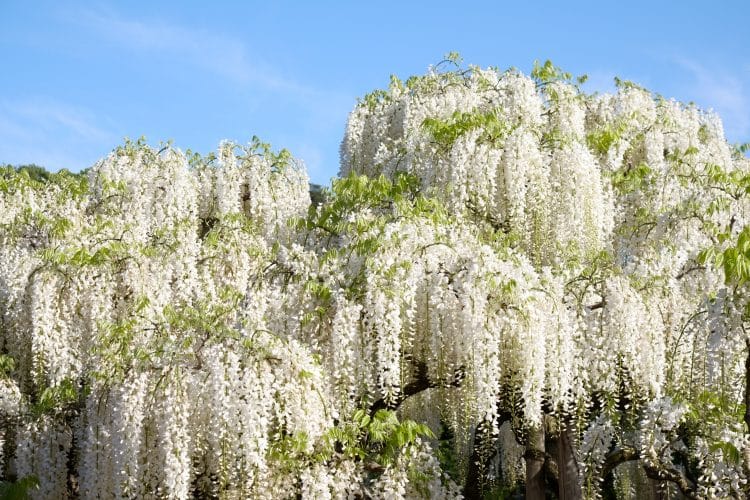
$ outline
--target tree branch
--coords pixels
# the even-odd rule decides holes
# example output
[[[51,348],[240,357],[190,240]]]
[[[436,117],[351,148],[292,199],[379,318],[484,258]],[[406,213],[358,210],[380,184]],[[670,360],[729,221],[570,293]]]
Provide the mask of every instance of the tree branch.
[[[395,409],[408,398],[431,388],[442,387],[460,387],[465,375],[465,368],[462,366],[456,369],[451,379],[444,381],[433,381],[429,379],[427,372],[427,367],[425,363],[420,361],[414,361],[415,372],[413,380],[404,386],[394,400],[388,402],[383,398],[376,400],[369,409],[371,415],[381,409]]]
[[[680,471],[673,467],[669,467],[661,463],[653,463],[649,461],[642,460],[639,452],[634,448],[626,446],[611,451],[606,457],[602,470],[602,477],[606,477],[610,473],[619,465],[626,462],[636,460],[641,460],[641,464],[646,473],[647,477],[654,480],[661,481],[668,481],[674,483],[680,490],[685,497],[689,499],[699,499],[696,490],[696,485]]]
[[[631,447],[621,447],[614,450],[607,454],[602,470],[602,477],[606,477],[610,473],[619,465],[626,462],[640,459],[640,455],[636,449]]]
[[[700,265],[696,266],[690,267],[685,270],[681,272],[676,276],[675,275],[675,280],[679,280],[686,276],[687,275],[695,271],[705,270],[706,268],[705,266],[701,266]]]
[[[643,463],[643,467],[646,472],[647,477],[659,481],[669,481],[674,483],[680,490],[685,497],[692,500],[698,500],[699,498],[696,492],[696,486],[689,480],[677,469],[669,467],[652,465]]]
[[[590,310],[591,311],[592,311],[603,308],[606,304],[606,301],[604,300],[601,301],[592,305],[586,307]]]

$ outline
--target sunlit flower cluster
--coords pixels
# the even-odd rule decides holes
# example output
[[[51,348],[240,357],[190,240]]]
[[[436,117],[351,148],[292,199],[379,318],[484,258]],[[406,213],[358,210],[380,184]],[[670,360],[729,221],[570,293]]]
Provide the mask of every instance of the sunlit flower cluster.
[[[492,421],[501,412],[518,410],[517,403],[506,408],[498,390],[509,370],[519,375],[521,407],[530,426],[539,423],[544,403],[554,412],[574,409],[575,417],[562,417],[580,428],[579,452],[599,443],[584,454],[585,469],[595,476],[605,456],[620,446],[635,446],[633,432],[597,441],[593,421],[605,426],[635,425],[646,400],[658,405],[676,395],[701,415],[703,395],[717,391],[737,404],[744,400],[747,347],[744,331],[744,289],[729,288],[713,257],[748,224],[747,182],[748,160],[726,143],[720,119],[712,113],[655,95],[632,83],[619,81],[617,94],[585,94],[569,76],[546,65],[529,78],[513,70],[502,73],[474,68],[465,72],[432,72],[404,83],[394,79],[389,89],[366,96],[351,114],[342,147],[342,175],[355,173],[394,179],[403,172],[415,177],[426,195],[440,200],[458,222],[503,233],[505,245],[518,253],[510,266],[530,269],[522,278],[512,273],[519,292],[509,303],[523,311],[520,323],[512,311],[497,312],[486,305],[487,285],[457,280],[452,266],[440,263],[445,275],[429,292],[425,307],[417,308],[417,324],[441,325],[424,340],[431,353],[443,353],[456,336],[472,340],[475,384],[496,389],[492,405],[477,404],[477,416]],[[719,483],[744,484],[746,471],[712,452],[712,460],[700,460],[708,473],[691,479],[692,488],[709,477],[714,496],[741,489],[720,489]],[[718,447],[725,424],[717,424],[706,438]],[[521,292],[525,284],[546,294],[544,301]],[[708,463],[730,468],[734,479],[725,479]],[[460,248],[453,236],[450,244],[463,257],[477,252]],[[738,450],[746,449],[739,433],[730,440]],[[482,271],[493,266],[481,257],[475,263]],[[701,452],[690,447],[686,452],[698,460]],[[588,494],[599,495],[596,477]],[[661,456],[659,468],[674,459]],[[463,300],[455,284],[472,298]],[[480,402],[492,391],[476,393]],[[465,318],[469,310],[477,315],[470,320],[449,317]],[[460,309],[451,311],[452,302],[461,303]]]
[[[690,494],[720,498],[748,494],[750,444],[742,413],[746,388],[748,260],[737,259],[732,246],[749,222],[750,161],[727,145],[717,116],[655,95],[629,82],[619,82],[616,94],[586,94],[572,78],[546,65],[528,77],[514,70],[432,71],[365,97],[351,113],[341,150],[341,173],[319,205],[311,207],[308,178],[299,161],[256,140],[246,146],[224,143],[209,157],[127,142],[80,177],[60,175],[43,184],[10,170],[0,174],[0,468],[9,480],[37,477],[37,498],[191,498],[455,498],[470,480],[513,487],[524,480],[524,460],[550,461],[533,436],[569,443],[559,449],[579,468],[572,477],[580,497],[598,498],[608,483],[622,495],[637,495],[649,479]]]
[[[190,157],[168,147],[159,152],[139,143],[127,143],[91,169],[86,178],[65,178],[40,186],[19,175],[4,178],[2,252],[2,373],[0,398],[2,415],[3,468],[10,477],[35,477],[40,487],[30,493],[39,498],[61,498],[74,493],[86,498],[226,496],[280,498],[301,494],[318,499],[322,490],[337,498],[364,487],[364,465],[344,456],[326,462],[314,460],[340,416],[329,383],[329,375],[311,348],[298,342],[303,308],[308,305],[303,286],[318,258],[295,242],[293,221],[306,213],[309,203],[307,175],[287,153],[275,154],[259,142],[245,148],[223,143],[217,157]],[[302,466],[310,469],[299,490],[288,486]],[[356,307],[340,317],[344,329],[359,317]],[[435,462],[422,461],[412,467],[433,474]]]

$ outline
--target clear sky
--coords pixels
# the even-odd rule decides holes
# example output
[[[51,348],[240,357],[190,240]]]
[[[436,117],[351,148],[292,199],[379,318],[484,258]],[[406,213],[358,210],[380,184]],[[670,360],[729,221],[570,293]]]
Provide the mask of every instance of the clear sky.
[[[312,181],[325,184],[338,173],[338,152],[347,116],[359,96],[387,85],[391,73],[403,78],[423,73],[450,51],[460,52],[466,63],[530,71],[534,60],[549,59],[573,74],[589,74],[588,90],[610,90],[614,75],[633,81],[663,95],[714,109],[723,117],[730,142],[750,142],[750,1],[684,1],[504,2],[312,1],[160,2],[156,1],[86,2],[0,0],[0,163],[36,163],[51,169],[78,170],[91,165],[128,137],[146,136],[152,145],[171,138],[176,146],[208,154],[224,138],[246,143],[254,135],[305,160]]]

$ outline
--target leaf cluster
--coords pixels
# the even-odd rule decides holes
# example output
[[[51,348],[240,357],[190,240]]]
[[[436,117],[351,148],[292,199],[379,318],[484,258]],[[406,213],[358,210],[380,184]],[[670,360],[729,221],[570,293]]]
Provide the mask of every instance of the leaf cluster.
[[[549,60],[547,60],[541,65],[537,59],[534,63],[531,73],[531,77],[536,81],[538,85],[545,85],[554,82],[562,82],[574,84],[582,84],[586,82],[588,78],[587,75],[582,75],[574,78],[572,74],[563,70],[559,67],[555,65]]]
[[[612,173],[611,180],[613,187],[621,194],[628,194],[640,190],[648,184],[654,171],[645,163],[642,163],[637,166],[632,168],[618,170]]]
[[[56,385],[47,387],[42,390],[37,399],[31,406],[31,414],[37,418],[43,415],[60,413],[65,411],[77,402],[79,393],[77,385],[72,379],[66,378]]]
[[[624,123],[617,126],[607,125],[598,130],[589,133],[586,137],[586,141],[589,148],[601,156],[605,156],[611,147],[619,142],[626,129]]]
[[[722,437],[720,430],[730,428],[737,428],[742,425],[745,408],[744,404],[738,404],[725,394],[705,389],[687,403],[689,410],[685,416],[685,420],[681,425],[680,434],[686,438],[688,446],[692,445],[697,437],[703,437],[709,444],[709,453],[722,452],[723,459],[735,464],[739,464],[742,458],[741,453],[735,444]]]
[[[489,111],[483,111],[475,110],[471,112],[456,111],[447,119],[442,119],[430,117],[424,119],[421,126],[430,134],[441,150],[446,151],[450,150],[457,140],[471,131],[476,130],[482,130],[481,136],[476,141],[480,143],[494,143],[505,138],[512,131],[512,127],[499,117],[498,110],[494,109]]]
[[[413,216],[424,215],[432,219],[439,218],[446,218],[447,214],[437,201],[421,194],[419,179],[414,175],[399,171],[390,179],[383,175],[373,178],[351,172],[346,177],[335,179],[330,190],[325,191],[326,204],[311,207],[306,218],[297,222],[301,227],[310,231],[321,230],[325,233],[335,236],[350,234],[362,235],[376,225],[380,225],[399,216]],[[367,211],[373,214],[373,218],[352,218],[351,213]]]
[[[324,441],[324,449],[318,457],[328,459],[335,451],[348,458],[353,458],[368,462],[372,461],[382,466],[390,465],[408,446],[414,444],[419,437],[431,438],[435,437],[428,426],[409,420],[399,421],[395,412],[383,409],[379,410],[372,416],[365,410],[359,408],[348,421],[340,423],[328,432]]]
[[[0,498],[7,500],[26,500],[32,498],[30,492],[38,489],[40,485],[38,477],[34,475],[29,475],[14,481],[8,481],[6,480],[0,481]]]
[[[710,247],[705,249],[699,253],[698,259],[701,264],[705,264],[709,263],[722,268],[726,283],[731,284],[742,285],[750,280],[750,226],[745,226],[738,236],[736,242],[721,251],[714,247]]]

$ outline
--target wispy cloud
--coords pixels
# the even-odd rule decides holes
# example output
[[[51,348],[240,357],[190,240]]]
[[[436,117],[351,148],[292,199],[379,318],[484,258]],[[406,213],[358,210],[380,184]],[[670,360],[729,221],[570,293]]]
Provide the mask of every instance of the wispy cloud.
[[[318,180],[335,172],[338,164],[338,147],[347,115],[356,101],[355,96],[325,84],[316,85],[298,77],[257,51],[250,42],[232,33],[206,29],[169,18],[158,18],[129,14],[105,7],[61,12],[67,22],[83,32],[88,42],[105,46],[109,57],[121,57],[128,62],[139,61],[151,71],[162,71],[163,81],[152,81],[155,91],[169,94],[170,76],[171,68],[186,69],[205,79],[205,89],[214,89],[218,81],[236,89],[235,93],[222,101],[225,110],[230,122],[259,124],[263,127],[249,131],[273,142],[275,147],[286,147],[306,162],[311,177]],[[238,138],[230,125],[222,137],[243,141],[247,139],[245,129]],[[173,136],[180,125],[170,124],[165,136]],[[203,93],[195,98],[211,99],[210,93]],[[115,110],[122,118],[127,110]],[[165,123],[161,117],[154,123]],[[141,126],[137,118],[135,128]]]
[[[724,69],[705,66],[693,60],[685,58],[678,58],[675,62],[692,77],[684,82],[685,91],[699,106],[714,109],[721,117],[725,126],[726,133],[730,141],[746,141],[750,139],[750,91],[748,81],[743,81],[737,74],[728,72]]]
[[[16,163],[37,163],[54,170],[62,168],[78,169],[87,167],[105,152],[106,148],[117,142],[119,138],[109,127],[101,125],[88,110],[45,98],[36,98],[16,101],[0,100],[0,162]]]
[[[100,126],[95,124],[95,119],[92,113],[85,109],[72,106],[45,98],[38,98],[22,101],[0,101],[0,108],[6,116],[16,117],[17,130],[25,130],[24,124],[36,130],[50,131],[57,131],[61,128],[67,130],[69,134],[85,141],[103,141],[112,139],[112,134]]]
[[[75,18],[104,39],[132,50],[167,56],[184,63],[190,64],[240,84],[256,84],[268,90],[311,96],[317,93],[312,89],[284,76],[270,64],[255,55],[241,40],[214,32],[180,25],[159,20],[129,19],[113,13],[93,10],[82,10]]]

